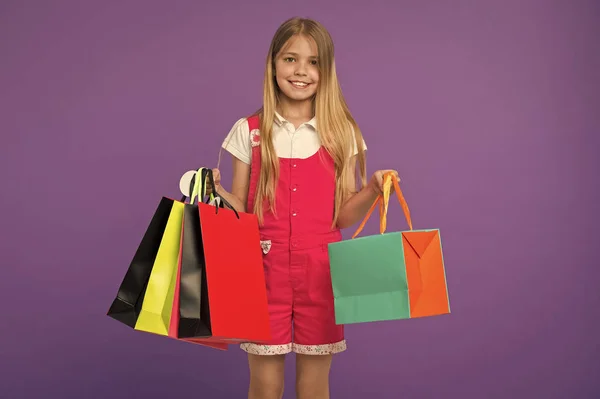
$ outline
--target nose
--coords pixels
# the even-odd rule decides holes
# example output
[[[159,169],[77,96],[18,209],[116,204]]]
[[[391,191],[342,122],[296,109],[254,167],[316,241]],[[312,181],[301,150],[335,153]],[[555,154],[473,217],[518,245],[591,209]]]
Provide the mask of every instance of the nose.
[[[295,75],[302,76],[306,76],[307,74],[307,67],[305,63],[303,62],[299,62],[295,65],[297,65],[295,72]]]

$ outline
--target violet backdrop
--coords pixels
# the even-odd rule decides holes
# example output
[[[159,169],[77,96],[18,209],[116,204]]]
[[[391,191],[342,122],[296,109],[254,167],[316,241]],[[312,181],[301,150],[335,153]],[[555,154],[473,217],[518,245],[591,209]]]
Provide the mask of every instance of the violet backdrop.
[[[452,311],[451,316],[348,326],[349,350],[335,359],[331,377],[333,398],[599,398],[599,354],[600,261],[594,246],[600,196],[598,188],[600,115],[599,72],[600,3],[596,1],[303,1],[101,1],[2,1],[0,8],[1,255],[3,312],[0,327],[0,396],[8,398],[245,398],[248,379],[245,354],[236,347],[225,353],[130,330],[105,314],[161,195],[177,196],[180,174],[199,166],[216,166],[220,142],[236,120],[260,107],[264,58],[274,31],[283,20],[296,15],[314,17],[330,29],[336,43],[338,71],[345,95],[369,145],[368,170],[398,168],[416,228],[441,228]],[[388,229],[406,229],[399,206],[391,206]],[[293,396],[293,357],[288,360],[286,399]],[[226,182],[232,175],[228,156],[221,162]],[[363,234],[376,234],[377,222],[372,220]]]

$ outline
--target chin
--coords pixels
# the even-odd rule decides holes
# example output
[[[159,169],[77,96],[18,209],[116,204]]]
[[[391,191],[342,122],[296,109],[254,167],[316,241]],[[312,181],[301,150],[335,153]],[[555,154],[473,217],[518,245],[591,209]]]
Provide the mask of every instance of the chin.
[[[282,90],[282,93],[288,98],[293,101],[299,101],[297,102],[305,101],[313,99],[317,91],[313,92],[299,93],[291,92]]]
[[[306,96],[288,96],[291,100],[299,102],[308,101],[312,100],[314,97],[314,95],[310,95]]]

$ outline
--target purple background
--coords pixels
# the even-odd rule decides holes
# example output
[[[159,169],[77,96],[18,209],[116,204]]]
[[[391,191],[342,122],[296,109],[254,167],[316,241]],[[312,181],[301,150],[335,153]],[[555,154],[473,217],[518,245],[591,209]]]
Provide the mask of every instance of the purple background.
[[[2,255],[0,345],[0,396],[11,398],[245,398],[248,380],[245,354],[234,346],[227,354],[131,330],[104,315],[161,195],[177,195],[180,174],[199,165],[215,166],[220,142],[236,120],[260,107],[263,62],[272,34],[282,21],[293,15],[311,16],[325,23],[336,41],[338,70],[344,91],[369,145],[369,169],[398,168],[416,228],[441,228],[452,309],[452,316],[348,326],[349,351],[336,358],[332,372],[333,398],[598,398],[599,343],[599,259],[593,247],[597,223],[600,118],[599,71],[600,4],[596,1],[412,1],[326,2],[241,1],[233,2],[167,1],[2,1],[0,7],[1,251]],[[390,229],[405,229],[399,205],[390,209]],[[289,361],[286,399],[293,397],[293,357]],[[226,180],[230,180],[230,162],[227,156],[222,164]],[[375,234],[377,222],[372,219],[364,234]]]

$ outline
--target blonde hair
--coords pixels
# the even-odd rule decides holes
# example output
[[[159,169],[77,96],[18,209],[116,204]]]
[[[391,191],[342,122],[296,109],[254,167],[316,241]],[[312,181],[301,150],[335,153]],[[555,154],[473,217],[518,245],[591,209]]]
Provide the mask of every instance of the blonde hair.
[[[313,102],[313,107],[316,118],[319,136],[322,144],[334,161],[336,182],[333,227],[337,224],[340,208],[351,194],[347,185],[355,141],[358,149],[357,158],[362,187],[366,186],[366,161],[361,131],[351,114],[342,93],[337,77],[334,56],[334,44],[327,30],[319,23],[311,19],[293,18],[283,23],[276,32],[272,40],[267,57],[263,88],[263,107],[255,114],[260,116],[260,135],[261,165],[253,211],[262,224],[264,199],[268,200],[271,211],[275,212],[275,195],[279,173],[279,160],[275,151],[272,138],[273,126],[280,90],[276,84],[274,72],[276,58],[291,38],[301,34],[316,43],[318,50],[319,83]],[[351,177],[356,180],[356,175]]]

